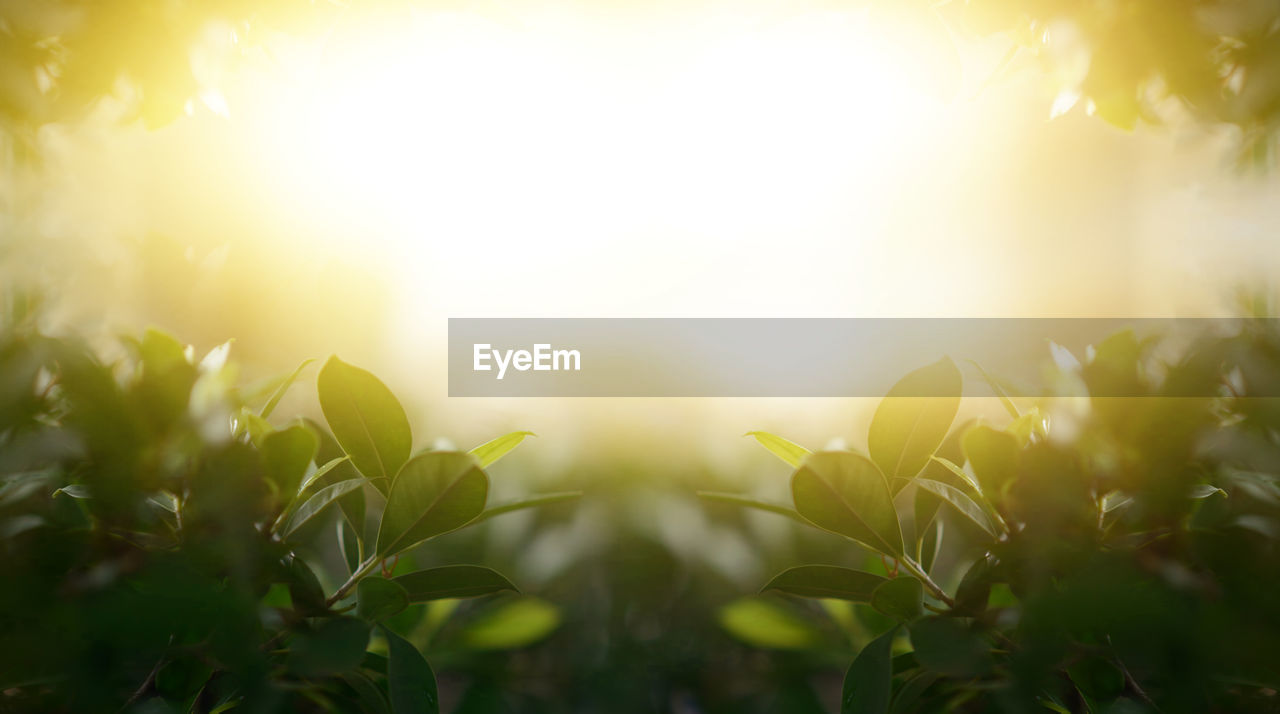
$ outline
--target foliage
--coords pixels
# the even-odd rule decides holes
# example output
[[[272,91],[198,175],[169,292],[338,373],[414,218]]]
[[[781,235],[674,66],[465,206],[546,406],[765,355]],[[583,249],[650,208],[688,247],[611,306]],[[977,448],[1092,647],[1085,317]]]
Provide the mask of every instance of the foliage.
[[[842,710],[845,714],[946,711],[1181,712],[1274,711],[1280,682],[1280,610],[1274,595],[1280,583],[1280,404],[1273,396],[1280,373],[1280,335],[1271,321],[1257,321],[1230,336],[1200,338],[1171,363],[1152,357],[1158,342],[1121,332],[1099,343],[1085,362],[1059,375],[1060,391],[1021,411],[1012,399],[1001,398],[1009,416],[1004,426],[967,422],[952,428],[960,397],[960,374],[948,359],[904,377],[877,411],[870,429],[871,459],[850,451],[823,451],[804,457],[792,475],[793,505],[769,503],[719,493],[705,496],[773,511],[840,535],[879,555],[887,569],[876,573],[829,565],[799,565],[772,578],[763,590],[874,611],[863,646],[846,674]],[[747,642],[778,648],[759,634],[766,625],[728,628]],[[745,601],[776,609],[782,602],[772,598]],[[773,623],[796,617],[784,610],[769,616]],[[790,442],[757,436],[765,446]]]
[[[1276,130],[1280,124],[1280,47],[1276,36],[1280,11],[1273,3],[1246,0],[1166,2],[1156,0],[1074,3],[1051,0],[968,0],[944,3],[850,0],[849,9],[870,5],[907,19],[931,45],[920,53],[951,57],[950,33],[1004,34],[1016,43],[1006,67],[1016,66],[1015,55],[1033,57],[1044,69],[1044,78],[1058,94],[1053,111],[1062,112],[1078,102],[1107,122],[1130,130],[1140,121],[1157,124],[1167,118],[1169,103],[1180,105],[1203,124],[1232,126],[1240,137],[1242,159],[1273,165]],[[0,123],[13,135],[30,139],[41,125],[80,118],[104,96],[120,97],[149,128],[175,121],[193,101],[216,102],[216,74],[201,68],[234,64],[263,45],[262,40],[277,30],[327,32],[339,23],[358,23],[360,13],[404,13],[410,4],[388,1],[355,5],[294,0],[243,0],[215,3],[193,0],[159,3],[25,0],[0,6]]]
[[[403,408],[383,383],[368,372],[331,357],[319,373],[319,397],[329,428],[301,419],[282,424],[267,421],[301,370],[258,389],[238,389],[225,344],[198,361],[175,338],[155,330],[126,343],[128,356],[105,362],[81,340],[47,336],[22,320],[0,335],[0,568],[6,576],[0,600],[0,711],[317,711],[436,712],[440,703],[433,673],[421,650],[421,627],[437,628],[459,599],[517,590],[508,579],[481,565],[453,565],[403,573],[399,561],[424,541],[499,513],[570,497],[570,493],[486,509],[489,478],[484,468],[518,444],[524,433],[482,446],[480,456],[448,451],[411,452],[412,438]],[[459,637],[487,650],[526,646],[558,625],[557,609],[539,599],[513,595],[485,610]]]

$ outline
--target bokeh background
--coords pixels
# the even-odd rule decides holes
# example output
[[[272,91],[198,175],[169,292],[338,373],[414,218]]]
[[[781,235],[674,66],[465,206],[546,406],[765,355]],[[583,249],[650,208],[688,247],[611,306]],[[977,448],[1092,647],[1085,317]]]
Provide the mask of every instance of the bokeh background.
[[[1198,316],[1231,314],[1238,287],[1263,285],[1280,265],[1275,172],[1241,159],[1252,138],[1235,123],[1207,120],[1175,99],[1153,102],[1161,115],[1127,122],[1087,96],[1098,45],[1071,21],[1029,26],[1034,36],[976,32],[928,4],[807,2],[531,2],[286,4],[282,10],[198,14],[181,35],[128,2],[106,3],[85,21],[75,3],[58,3],[52,20],[21,4],[0,9],[0,30],[7,38],[4,162],[0,190],[0,283],[44,293],[48,326],[107,338],[155,324],[204,351],[229,339],[248,380],[286,372],[306,358],[337,354],[380,375],[406,404],[421,446],[441,439],[465,448],[511,428],[539,434],[494,471],[501,494],[580,487],[588,494],[578,506],[508,517],[442,548],[491,561],[528,590],[565,606],[563,627],[519,669],[530,696],[569,691],[586,703],[633,701],[680,711],[684,691],[721,687],[726,708],[757,689],[797,707],[832,696],[812,674],[829,666],[831,686],[855,646],[833,624],[850,613],[826,613],[834,654],[815,669],[811,652],[767,656],[732,642],[710,613],[789,564],[833,561],[831,541],[801,533],[774,516],[707,507],[692,496],[696,487],[784,495],[786,469],[739,435],[751,429],[773,430],[816,449],[834,440],[863,446],[873,400],[448,399],[443,348],[448,317],[745,317]],[[45,24],[61,22],[102,56],[129,60],[65,114],[37,113],[71,72],[19,54],[72,49],[19,43]],[[316,416],[313,372],[281,410]],[[153,102],[169,73],[183,78],[161,110]],[[999,414],[999,405],[970,400],[965,417]],[[1257,13],[1264,3],[1209,3]]]

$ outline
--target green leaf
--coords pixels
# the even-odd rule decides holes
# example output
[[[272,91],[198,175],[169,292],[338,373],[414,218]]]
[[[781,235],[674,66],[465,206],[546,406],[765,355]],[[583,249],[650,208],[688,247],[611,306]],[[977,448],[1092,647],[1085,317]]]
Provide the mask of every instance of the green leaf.
[[[287,582],[290,598],[294,608],[305,615],[319,615],[328,609],[325,603],[325,598],[321,584],[312,570],[299,558],[292,556],[288,556],[285,561]]]
[[[504,503],[484,510],[472,523],[478,523],[500,515],[520,510],[550,505],[577,499],[582,497],[582,491],[565,491],[538,495],[516,501]]]
[[[989,645],[960,618],[934,616],[919,620],[910,626],[910,636],[918,661],[927,669],[954,677],[965,678],[976,676],[988,670],[991,664],[991,657]]]
[[[732,493],[705,491],[699,491],[695,494],[700,498],[707,500],[760,510],[784,516],[808,526],[814,525],[794,509],[782,504],[771,503]]]
[[[318,481],[340,465],[349,461],[349,456],[343,456],[332,459],[321,466],[318,469],[305,479],[298,489],[300,494],[305,492],[310,486]]]
[[[259,413],[259,416],[264,419],[269,418],[281,400],[296,380],[304,368],[316,360],[313,359],[306,359],[290,374],[289,374],[273,392]]]
[[[91,498],[92,494],[88,486],[84,484],[72,484],[61,488],[54,491],[51,495],[55,497],[61,494],[76,499],[84,499]]]
[[[385,493],[390,482],[408,459],[412,448],[412,437],[409,424],[402,406],[389,389],[371,373],[343,362],[334,356],[327,361],[320,372],[317,383],[322,411],[335,438],[360,472],[368,478],[386,478],[376,486]]]
[[[478,650],[512,649],[527,646],[544,638],[560,625],[560,611],[553,605],[537,598],[522,597],[499,604],[487,610],[467,624],[460,635],[461,645]]]
[[[439,714],[439,699],[435,676],[426,660],[413,644],[383,626],[382,631],[388,643],[387,679],[392,711],[396,714]]]
[[[980,487],[976,480],[955,463],[945,458],[934,456],[930,460],[938,464],[954,475],[968,484],[976,491],[981,491]]]
[[[297,508],[288,518],[284,526],[280,531],[283,537],[287,538],[339,498],[359,488],[366,483],[367,479],[350,479],[323,488]]]
[[[493,464],[515,448],[527,437],[537,435],[529,431],[515,431],[504,435],[473,448],[468,453],[475,457],[479,463],[481,468],[485,468]]]
[[[892,688],[892,660],[891,655],[892,643],[899,629],[895,626],[865,646],[851,664],[845,675],[841,700],[841,714],[885,714],[888,710]]]
[[[488,490],[488,478],[470,455],[460,452],[427,452],[407,462],[393,482],[378,534],[376,551],[380,557],[387,557],[427,539],[463,527],[483,512]]]
[[[1227,492],[1220,488],[1207,484],[1199,484],[1193,486],[1187,495],[1193,499],[1202,499],[1207,498],[1216,494],[1220,494],[1226,498]]]
[[[777,575],[765,585],[762,591],[777,590],[790,594],[804,597],[837,599],[869,603],[876,588],[889,581],[881,576],[848,568],[825,565],[805,565],[788,569]]]
[[[970,364],[974,366],[991,389],[993,393],[999,400],[1011,418],[1018,419],[1021,415],[1017,407],[1013,403],[1004,387],[976,361],[969,359]]]
[[[362,662],[369,637],[369,625],[355,618],[339,617],[320,620],[315,629],[298,634],[290,644],[288,659],[289,668],[300,675],[314,677],[339,673],[355,669]]]
[[[951,485],[929,479],[920,478],[915,480],[918,487],[942,498],[956,510],[994,538],[998,537],[997,531],[980,506],[964,493]]]
[[[958,410],[962,388],[961,374],[953,362],[945,357],[940,361],[910,373],[891,388],[876,410],[869,430],[868,447],[871,458],[888,478],[895,493],[920,472],[945,438]]]
[[[356,694],[363,714],[391,714],[390,705],[381,689],[369,676],[359,671],[344,673],[341,677]]]
[[[433,600],[475,597],[507,590],[519,591],[505,576],[485,567],[472,565],[453,565],[427,569],[397,577],[393,581],[405,590],[410,603],[424,602]]]
[[[887,482],[875,464],[861,456],[850,452],[819,452],[810,456],[792,478],[792,489],[797,511],[815,525],[858,541],[877,551],[896,557],[903,555],[903,541],[899,522]]]
[[[969,429],[962,441],[964,453],[977,479],[982,492],[989,498],[998,503],[1003,490],[1014,478],[1018,445],[1016,437],[1011,434],[982,425]]]
[[[776,456],[793,468],[799,468],[805,457],[812,453],[807,448],[771,433],[762,431],[749,431],[744,436],[754,437],[759,443]]]
[[[298,493],[302,480],[318,449],[319,439],[308,427],[299,424],[268,434],[262,439],[261,448],[267,474],[283,501],[287,503]]]
[[[912,620],[923,614],[923,587],[920,581],[913,577],[901,576],[881,584],[872,594],[871,606],[883,614],[904,622]]]
[[[392,580],[372,576],[361,579],[357,585],[357,602],[356,615],[362,619],[376,623],[394,616],[409,606],[409,596],[404,587]]]
[[[821,638],[815,627],[792,611],[774,602],[756,597],[749,597],[735,600],[725,605],[719,613],[719,620],[722,627],[737,638],[756,647],[776,649],[806,649],[818,643]]]
[[[920,564],[926,573],[930,572],[942,543],[944,535],[944,525],[941,520],[933,518],[926,529],[922,540],[920,558]]]

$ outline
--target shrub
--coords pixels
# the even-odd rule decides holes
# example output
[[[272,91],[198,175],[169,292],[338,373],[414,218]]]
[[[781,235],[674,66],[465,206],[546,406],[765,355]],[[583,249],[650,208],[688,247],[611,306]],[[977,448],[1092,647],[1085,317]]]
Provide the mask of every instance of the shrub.
[[[991,380],[1009,416],[1004,424],[967,423],[952,429],[961,395],[961,373],[948,358],[907,375],[881,403],[870,425],[867,454],[848,451],[813,452],[772,434],[754,433],[757,440],[795,469],[790,480],[795,505],[760,502],[733,494],[703,493],[704,497],[769,510],[838,535],[881,557],[886,566],[877,573],[827,565],[803,565],[781,572],[763,590],[857,603],[875,629],[846,671],[842,712],[985,711],[1194,712],[1276,711],[1280,676],[1280,603],[1275,594],[1280,586],[1280,400],[1273,398],[1280,375],[1280,338],[1269,321],[1258,321],[1230,337],[1201,339],[1167,365],[1151,357],[1155,342],[1122,332],[1103,341],[1083,366],[1065,371],[1058,383],[1071,386],[1023,411]],[[1088,395],[1117,393],[1143,396],[1119,398]]]
[[[125,344],[127,357],[106,363],[80,339],[44,336],[27,321],[0,334],[0,571],[0,711],[294,711],[437,712],[436,683],[431,668],[395,617],[413,603],[439,603],[516,589],[503,575],[478,565],[452,565],[405,573],[395,567],[400,556],[424,541],[508,511],[573,497],[557,494],[486,508],[489,478],[484,469],[522,442],[527,432],[508,434],[469,451],[413,451],[405,410],[374,375],[332,357],[318,371],[319,401],[328,427],[303,419],[276,426],[272,412],[306,365],[260,390],[240,390],[224,344],[197,362],[178,340],[155,330]],[[478,648],[508,646],[493,630],[518,625],[524,643],[555,627],[556,611],[540,600],[525,597],[477,622]]]

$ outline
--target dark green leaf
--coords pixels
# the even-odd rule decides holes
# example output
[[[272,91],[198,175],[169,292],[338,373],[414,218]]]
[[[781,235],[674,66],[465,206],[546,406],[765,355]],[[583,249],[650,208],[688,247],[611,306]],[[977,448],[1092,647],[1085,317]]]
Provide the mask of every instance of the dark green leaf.
[[[895,494],[923,468],[945,438],[959,407],[962,387],[961,374],[952,361],[945,357],[939,361],[910,373],[891,388],[876,410],[869,430],[868,447],[871,458],[890,481]]]
[[[885,714],[888,710],[892,688],[892,664],[891,655],[892,643],[899,629],[895,626],[865,646],[851,664],[845,675],[841,700],[841,714]]]
[[[872,594],[871,605],[879,612],[903,622],[912,620],[923,614],[923,588],[921,582],[914,577],[900,576],[878,586]]]
[[[413,645],[384,626],[382,630],[388,642],[388,659],[387,668],[388,686],[392,709],[395,714],[439,714],[439,699],[435,677],[427,661]]]
[[[1016,437],[1011,434],[981,425],[969,430],[963,438],[964,453],[977,479],[982,492],[989,498],[998,503],[1004,488],[1012,481],[1015,470],[1018,445]]]
[[[409,424],[402,406],[389,389],[371,373],[343,362],[334,356],[325,363],[318,377],[319,398],[324,415],[335,438],[360,472],[369,478],[386,478],[377,487],[385,493],[387,486],[409,457],[412,446],[412,437]]]
[[[321,676],[349,671],[359,666],[363,659],[370,632],[368,624],[355,618],[340,617],[320,620],[314,629],[298,634],[290,644],[288,662],[291,670],[304,676]]]
[[[910,626],[910,636],[917,658],[925,668],[949,676],[966,678],[982,674],[988,670],[991,662],[989,647],[985,640],[964,621],[953,617],[935,617],[920,619]]]
[[[880,471],[872,462],[861,456],[850,452],[819,452],[810,456],[792,478],[792,490],[797,512],[819,527],[849,537],[885,554],[897,557],[903,554],[902,535],[889,487]]]
[[[777,590],[804,597],[840,599],[858,602],[871,603],[872,591],[889,580],[878,575],[848,568],[825,565],[805,565],[791,568],[775,576],[761,591]]]
[[[316,453],[318,446],[318,437],[306,426],[298,424],[266,435],[262,440],[261,447],[267,476],[275,486],[280,498],[287,504],[298,492],[303,478]]]
[[[488,490],[488,478],[470,455],[460,452],[429,452],[418,456],[406,463],[394,481],[378,533],[376,550],[379,556],[387,557],[427,539],[464,526],[483,512]]]
[[[441,599],[474,597],[507,590],[518,591],[516,587],[504,576],[486,567],[471,565],[454,565],[428,569],[400,576],[392,581],[403,587],[410,602],[423,602]]]
[[[328,486],[322,489],[306,501],[293,512],[280,530],[283,537],[288,537],[342,496],[362,487],[368,481],[364,479],[352,479]]]
[[[919,487],[942,498],[957,511],[994,538],[998,537],[996,528],[991,523],[982,509],[970,498],[958,489],[948,484],[919,477],[916,482]]]
[[[401,612],[409,605],[409,595],[403,587],[395,581],[372,576],[361,579],[357,585],[357,616],[371,622],[380,622]]]

